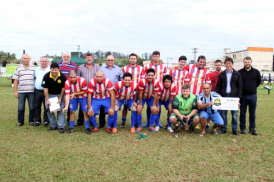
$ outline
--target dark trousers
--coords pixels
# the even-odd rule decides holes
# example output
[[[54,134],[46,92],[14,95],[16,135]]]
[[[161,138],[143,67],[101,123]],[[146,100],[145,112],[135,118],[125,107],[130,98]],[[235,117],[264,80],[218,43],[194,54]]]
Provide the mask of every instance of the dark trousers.
[[[256,115],[255,115],[257,103],[257,95],[255,94],[253,95],[243,95],[241,99],[240,100],[240,128],[241,130],[246,129],[246,117],[247,105],[249,109],[249,129],[251,130],[255,129],[256,126],[255,121]]]
[[[33,122],[34,120],[34,93],[32,92],[30,93],[19,93],[18,96],[18,122],[22,124],[24,124],[25,107],[26,98],[28,100],[29,110],[29,122]]]
[[[35,89],[34,92],[35,97],[34,102],[35,111],[34,114],[35,121],[41,123],[41,106],[43,103],[44,111],[43,116],[44,122],[49,122],[47,114],[47,112],[45,104],[45,99],[44,92],[43,90],[39,90]]]
[[[101,126],[101,127],[105,126],[106,123],[105,118],[105,114],[106,116],[104,109],[104,107],[102,107],[100,108],[99,119],[99,126]]]

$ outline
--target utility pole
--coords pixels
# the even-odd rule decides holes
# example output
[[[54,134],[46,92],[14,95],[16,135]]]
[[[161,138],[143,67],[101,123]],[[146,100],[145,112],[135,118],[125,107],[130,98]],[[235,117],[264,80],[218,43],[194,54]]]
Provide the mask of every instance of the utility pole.
[[[80,57],[80,45],[78,45],[78,57]]]
[[[197,48],[195,48],[191,49],[195,51],[193,51],[194,55],[194,60],[196,63],[196,58]]]

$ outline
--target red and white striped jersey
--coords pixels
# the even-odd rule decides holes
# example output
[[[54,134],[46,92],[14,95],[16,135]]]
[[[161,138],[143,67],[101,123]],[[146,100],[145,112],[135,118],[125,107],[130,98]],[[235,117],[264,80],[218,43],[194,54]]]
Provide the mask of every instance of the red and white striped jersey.
[[[187,70],[180,70],[177,65],[176,67],[175,67],[171,69],[169,74],[172,75],[173,79],[173,85],[174,83],[177,87],[176,94],[182,93],[182,88],[183,84],[188,83],[189,83],[190,79],[189,74]]]
[[[151,63],[147,65],[144,70],[144,74],[146,75],[146,73],[149,68],[153,68],[155,71],[155,78],[159,80],[159,81],[161,84],[164,76],[165,75],[167,74],[167,70],[166,66],[161,63],[160,63],[157,65],[153,64],[155,63]]]
[[[83,98],[87,96],[87,84],[84,78],[80,77],[77,77],[76,79],[76,83],[74,84],[70,82],[72,81],[68,78],[65,83],[65,92],[66,96],[68,94],[77,93],[82,91],[86,92],[84,94],[80,95],[75,95],[74,98]]]
[[[210,83],[211,85],[211,77],[209,71],[205,68],[201,69],[197,68],[197,65],[195,64],[189,64],[183,69],[186,70],[189,72],[190,82],[189,81],[190,86],[190,90],[192,94],[197,95],[201,94],[202,92],[202,85],[205,83]]]
[[[113,88],[112,84],[110,80],[106,78],[105,77],[101,83],[98,83],[96,79],[96,78],[92,78],[94,79],[91,79],[88,85],[88,92],[89,94],[93,94],[93,98],[100,99],[104,99],[110,97],[110,96],[109,92],[113,90]]]
[[[171,84],[169,88],[166,88],[163,83],[161,83],[159,84],[160,88],[158,93],[159,99],[159,101],[168,101],[168,100],[172,98],[170,97],[175,97],[177,94],[176,95],[177,87],[175,84]]]
[[[119,100],[124,100],[133,99],[134,95],[136,92],[137,86],[137,82],[133,82],[133,80],[130,85],[131,86],[126,87],[124,81],[120,81],[118,82],[114,85],[114,89],[116,94],[116,99]]]
[[[138,84],[141,79],[145,77],[144,70],[145,69],[141,66],[136,64],[136,67],[132,67],[131,65],[124,66],[122,70],[124,72],[122,73],[127,73],[127,72],[132,74],[132,80]]]
[[[143,91],[142,95],[143,97],[143,99],[151,99],[149,98],[153,97],[153,93],[157,92],[158,93],[160,88],[159,83],[159,81],[158,80],[154,78],[152,82],[153,83],[148,83],[147,78],[143,78],[145,79],[141,79],[138,85],[138,89],[139,91]]]

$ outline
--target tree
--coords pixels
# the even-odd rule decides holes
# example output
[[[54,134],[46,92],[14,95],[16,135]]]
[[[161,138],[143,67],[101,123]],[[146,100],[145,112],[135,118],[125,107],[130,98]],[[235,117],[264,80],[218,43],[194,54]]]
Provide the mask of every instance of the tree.
[[[189,64],[195,64],[196,62],[194,60],[190,60]]]
[[[109,56],[110,54],[111,56],[111,52],[109,51],[108,51],[105,53],[105,57]]]

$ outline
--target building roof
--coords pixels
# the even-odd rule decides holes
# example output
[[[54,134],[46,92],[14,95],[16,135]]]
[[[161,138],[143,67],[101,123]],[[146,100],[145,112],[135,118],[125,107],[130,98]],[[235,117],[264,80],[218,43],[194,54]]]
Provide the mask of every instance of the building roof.
[[[266,52],[273,52],[273,48],[259,47],[247,47],[247,50],[235,51],[236,52],[225,53],[228,54],[233,53],[237,53],[247,51],[251,51]]]

